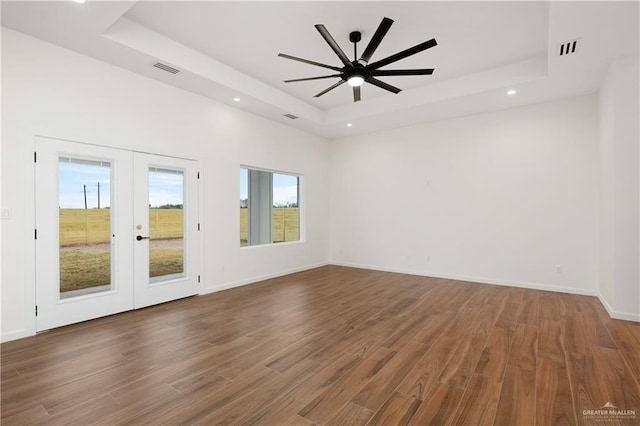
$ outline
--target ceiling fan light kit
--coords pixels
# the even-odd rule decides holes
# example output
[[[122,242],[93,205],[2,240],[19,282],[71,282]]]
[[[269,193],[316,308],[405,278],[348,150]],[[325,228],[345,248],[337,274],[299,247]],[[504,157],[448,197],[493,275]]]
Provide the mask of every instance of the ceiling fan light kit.
[[[285,80],[285,83],[334,78],[341,78],[339,81],[314,96],[318,98],[346,82],[353,88],[354,103],[361,100],[360,87],[366,82],[396,94],[402,90],[376,78],[383,76],[404,76],[431,75],[435,69],[409,69],[381,70],[380,68],[428,49],[437,45],[436,39],[431,39],[375,62],[368,63],[393,23],[390,18],[384,17],[359,60],[357,53],[357,43],[361,41],[361,35],[360,31],[354,31],[349,34],[349,39],[354,45],[354,61],[350,60],[322,23],[314,26],[341,61],[344,66],[340,67],[320,63],[281,53],[278,56],[312,65],[330,69],[340,73],[322,76]]]
[[[348,78],[347,82],[350,86],[354,87],[358,87],[364,84],[365,80],[362,76],[356,75],[355,75]]]

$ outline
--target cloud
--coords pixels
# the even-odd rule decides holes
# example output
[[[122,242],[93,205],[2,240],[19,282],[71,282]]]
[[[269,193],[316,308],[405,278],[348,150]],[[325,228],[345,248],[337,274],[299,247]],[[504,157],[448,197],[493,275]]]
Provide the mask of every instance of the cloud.
[[[298,185],[292,185],[290,186],[278,186],[273,188],[273,205],[284,205],[288,203],[298,203]]]
[[[85,208],[84,197],[84,186],[86,185],[87,208],[97,208],[98,204],[98,189],[97,184],[100,183],[100,207],[102,208],[110,206],[110,168],[91,164],[81,164],[60,162],[59,167],[59,206],[62,208]]]
[[[183,174],[178,174],[162,172],[149,172],[149,204],[153,207],[169,204],[184,204],[183,190],[184,192],[183,183],[184,183]]]

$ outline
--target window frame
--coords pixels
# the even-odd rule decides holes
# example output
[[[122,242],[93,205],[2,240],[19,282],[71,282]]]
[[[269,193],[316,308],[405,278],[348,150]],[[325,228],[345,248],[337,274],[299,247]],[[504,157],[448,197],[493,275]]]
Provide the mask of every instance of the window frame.
[[[304,243],[306,234],[305,229],[305,220],[304,185],[305,177],[302,173],[258,167],[245,164],[240,164],[239,169],[247,171],[247,179],[246,186],[248,202],[247,203],[248,214],[247,225],[247,245],[243,246],[240,240],[240,248],[244,249],[260,247],[268,247]],[[299,231],[297,240],[276,242],[273,241],[273,208],[274,210],[273,193],[274,189],[273,182],[273,174],[297,177],[298,182],[297,189],[298,227]],[[251,244],[251,198],[251,171],[261,172],[270,174],[269,216],[269,242]],[[239,187],[242,192],[240,176],[239,173]],[[240,222],[237,230],[240,231]]]

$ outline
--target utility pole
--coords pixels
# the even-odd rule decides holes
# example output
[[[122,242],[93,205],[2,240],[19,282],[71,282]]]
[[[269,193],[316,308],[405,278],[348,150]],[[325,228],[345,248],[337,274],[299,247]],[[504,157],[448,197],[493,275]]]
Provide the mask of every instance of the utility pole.
[[[85,210],[87,209],[87,193],[86,184],[83,185],[84,198],[84,202]]]
[[[97,184],[97,197],[98,205],[98,209],[100,209],[100,189],[101,185],[99,181]]]

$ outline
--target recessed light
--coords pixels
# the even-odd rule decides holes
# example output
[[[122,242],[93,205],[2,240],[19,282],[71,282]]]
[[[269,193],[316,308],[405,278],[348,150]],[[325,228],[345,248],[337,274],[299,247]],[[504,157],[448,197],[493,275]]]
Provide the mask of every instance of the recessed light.
[[[512,89],[508,91],[507,90],[507,95],[514,95],[518,92],[516,90]]]
[[[235,102],[240,102],[240,98],[236,97],[234,97],[233,100]]]
[[[351,123],[347,123],[346,125],[347,127],[351,127],[354,125]]]
[[[85,0],[72,0],[75,2],[80,4],[84,4],[85,2]]]

